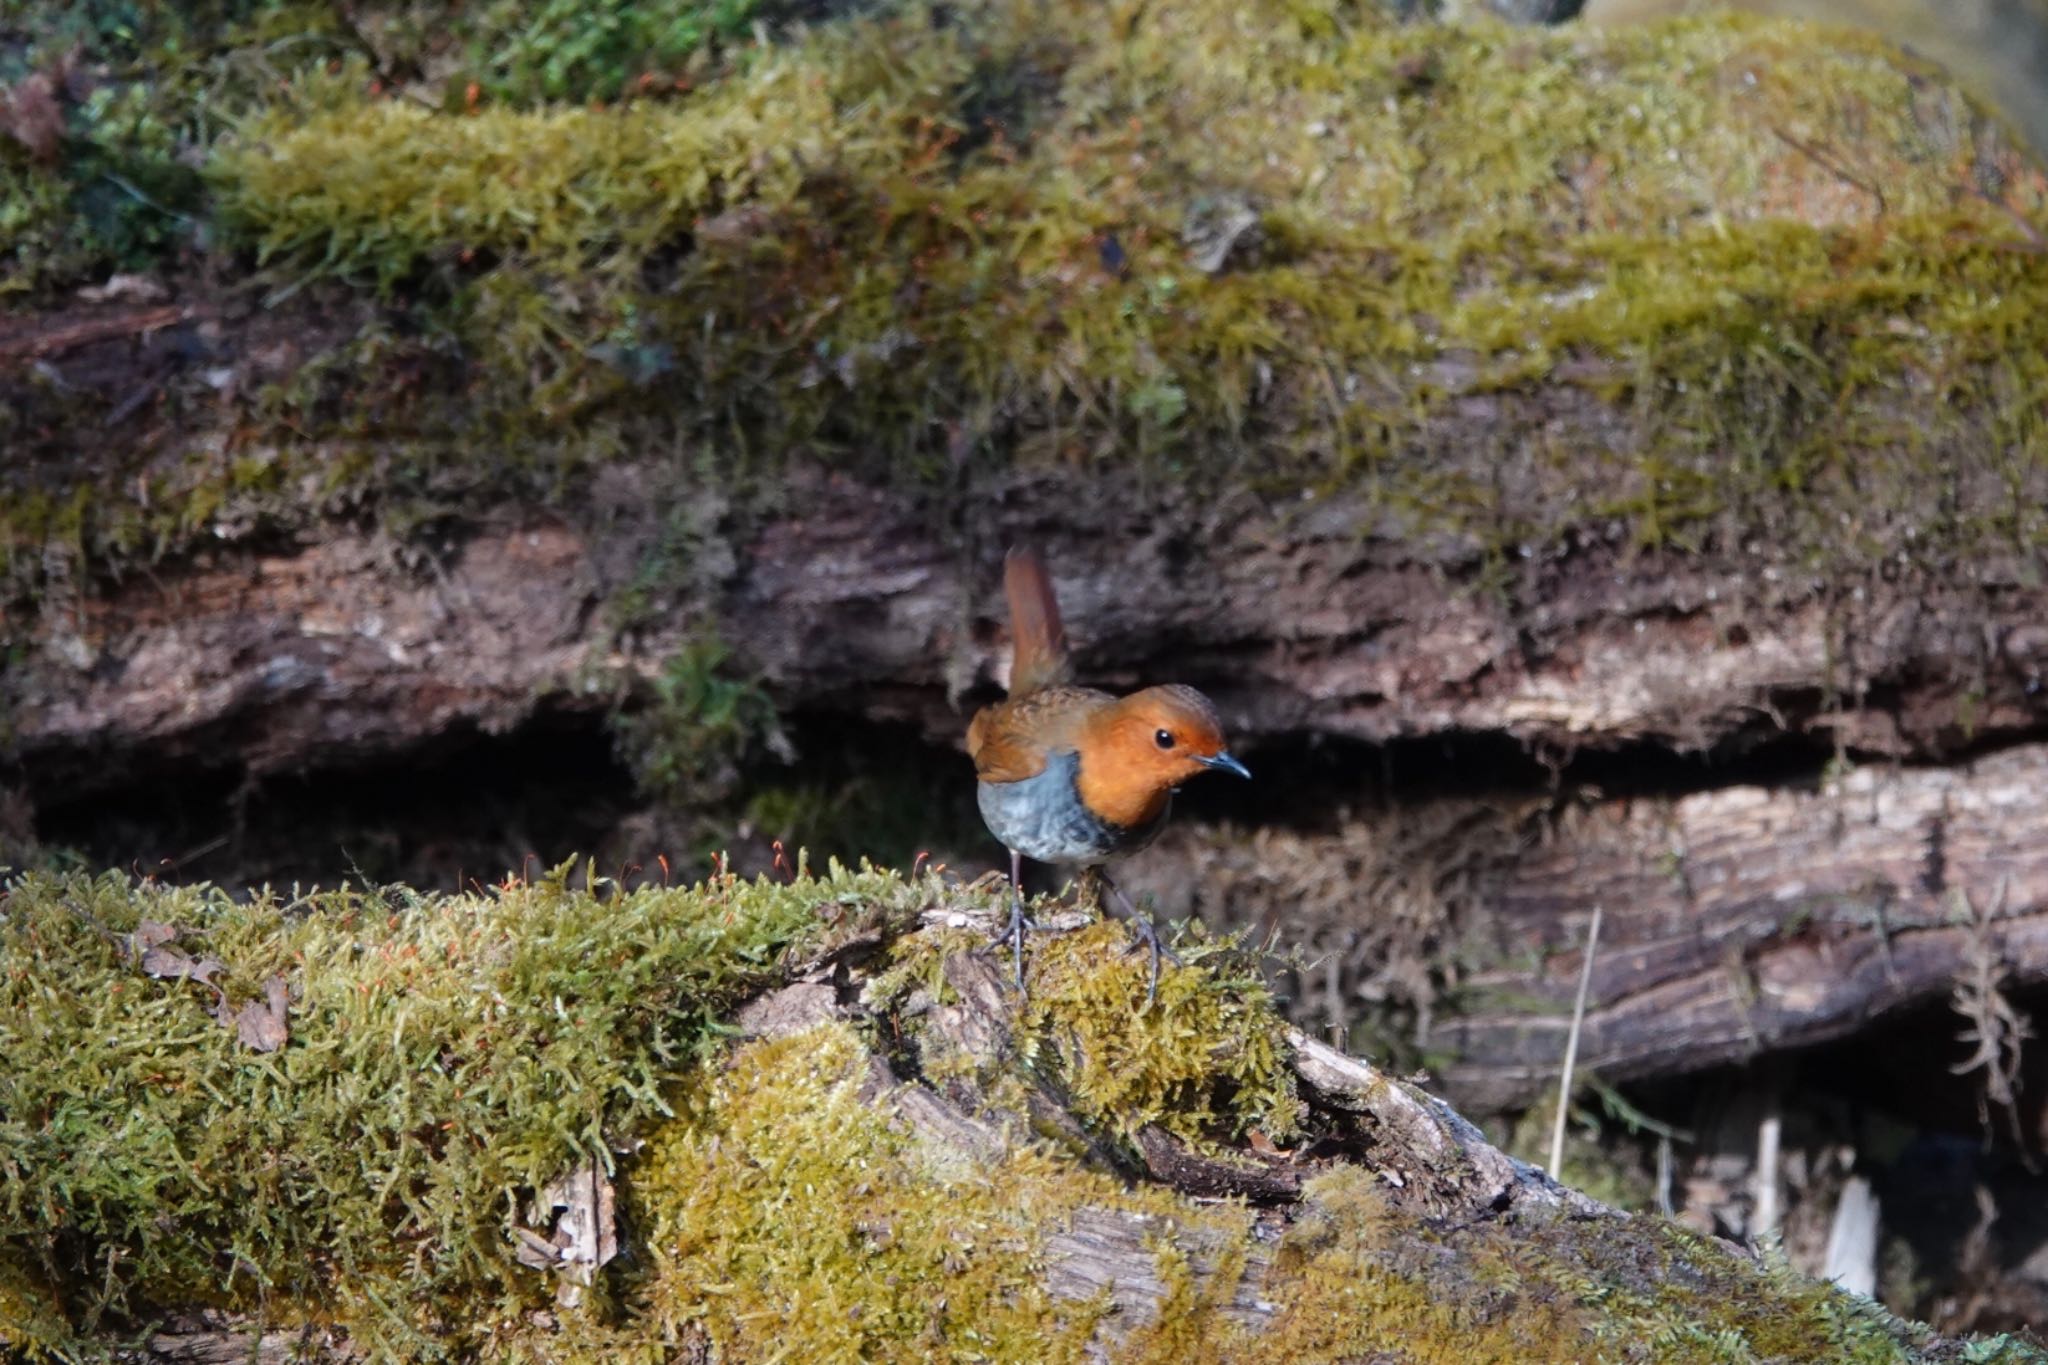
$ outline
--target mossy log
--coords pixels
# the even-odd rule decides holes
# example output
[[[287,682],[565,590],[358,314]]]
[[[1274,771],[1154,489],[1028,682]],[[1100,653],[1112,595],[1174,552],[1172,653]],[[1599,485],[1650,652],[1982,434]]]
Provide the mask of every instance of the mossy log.
[[[987,509],[955,509],[967,525],[933,525],[934,505],[903,490],[797,473],[785,493],[793,509],[709,550],[677,615],[621,630],[604,612],[661,549],[639,499],[656,493],[653,469],[609,470],[601,535],[543,509],[510,505],[484,523],[450,528],[424,563],[390,536],[332,528],[300,547],[202,552],[192,563],[45,611],[3,675],[11,753],[52,799],[85,794],[110,774],[93,753],[165,759],[196,752],[259,776],[401,752],[461,724],[506,731],[546,708],[604,710],[618,689],[574,685],[654,672],[695,638],[723,638],[783,709],[902,721],[951,746],[963,728],[960,694],[999,682],[1008,666],[998,564],[1005,545],[1029,540],[1047,548],[1085,673],[1109,687],[1167,675],[1200,683],[1252,746],[1305,733],[1369,741],[1498,733],[1548,755],[1643,744],[1684,752],[1817,738],[1857,755],[1929,761],[2032,732],[2048,720],[2048,592],[2034,583],[2033,554],[1958,561],[1947,578],[1886,565],[1809,572],[1751,559],[1573,543],[1488,591],[1473,547],[1378,540],[1363,531],[1370,504],[1338,493],[1276,508],[1247,490],[1199,494],[1108,476],[1043,475],[991,484]],[[1481,443],[1503,415],[1481,401],[1457,437]]]
[[[1063,911],[1031,939],[1025,997],[986,944],[1005,897],[931,877],[853,874],[672,889],[570,891],[568,870],[445,901],[389,889],[251,902],[107,879],[19,879],[0,902],[0,1031],[11,1065],[0,1077],[0,1346],[169,1360],[407,1358],[1257,1361],[1913,1361],[2041,1359],[2020,1341],[1946,1342],[1850,1297],[1647,1217],[1618,1214],[1500,1153],[1438,1099],[1288,1028],[1236,947],[1189,939],[1148,1005],[1145,966],[1118,925]],[[278,1034],[254,1040],[214,1021],[251,992],[283,996]]]

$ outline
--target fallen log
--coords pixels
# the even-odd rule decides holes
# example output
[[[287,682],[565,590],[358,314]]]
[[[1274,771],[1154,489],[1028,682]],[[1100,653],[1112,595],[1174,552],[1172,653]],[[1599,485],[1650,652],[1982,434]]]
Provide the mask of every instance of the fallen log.
[[[481,896],[423,899],[398,888],[254,903],[109,879],[17,879],[0,902],[0,1035],[15,1063],[0,1080],[0,1113],[29,1159],[5,1176],[29,1214],[0,1224],[0,1344],[161,1360],[338,1359],[389,1354],[669,1350],[750,1359],[776,1349],[910,1359],[968,1349],[995,1361],[1174,1359],[1336,1361],[1387,1352],[1560,1362],[1655,1341],[1710,1341],[1782,1360],[1946,1359],[1956,1345],[1719,1243],[1607,1208],[1499,1152],[1438,1099],[1292,1030],[1274,1014],[1251,964],[1220,944],[1191,944],[1146,1005],[1146,973],[1117,925],[1063,913],[1032,939],[1025,997],[985,945],[1005,897],[880,873],[662,889],[569,891],[566,869]],[[217,947],[228,992],[270,961],[289,962],[291,1034],[275,1055],[250,1050],[208,1019],[202,992],[140,970],[134,949],[168,931]],[[397,1075],[414,1077],[342,1134],[300,1123]],[[135,1093],[69,1083],[112,1055],[139,1059],[148,1075]],[[70,1138],[117,1107],[127,1116],[124,1142],[72,1144]],[[305,1198],[381,1172],[386,1197]],[[578,1072],[528,1065],[532,1049]]]

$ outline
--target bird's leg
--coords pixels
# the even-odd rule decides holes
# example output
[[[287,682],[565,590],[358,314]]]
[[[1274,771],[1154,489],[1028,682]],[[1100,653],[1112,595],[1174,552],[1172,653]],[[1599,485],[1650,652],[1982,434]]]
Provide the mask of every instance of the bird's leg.
[[[1142,912],[1102,869],[1094,868],[1101,886],[1119,905],[1121,912],[1132,925],[1138,941],[1133,944],[1130,951],[1135,951],[1142,945],[1150,950],[1150,974],[1148,988],[1148,1006],[1156,1002],[1161,956],[1167,958],[1177,966],[1185,965],[1172,948],[1163,942],[1150,916]]]
[[[992,942],[997,943],[1010,942],[1013,947],[1015,963],[1015,981],[1020,994],[1024,994],[1024,934],[1035,925],[1027,918],[1021,887],[1021,853],[1011,849],[1011,877],[1012,905],[1008,923]]]

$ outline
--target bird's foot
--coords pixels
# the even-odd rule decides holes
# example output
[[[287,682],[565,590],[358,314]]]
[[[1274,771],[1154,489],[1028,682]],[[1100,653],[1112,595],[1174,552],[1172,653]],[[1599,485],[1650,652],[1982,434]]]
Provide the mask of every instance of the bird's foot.
[[[1158,928],[1148,916],[1142,913],[1133,913],[1129,918],[1136,940],[1126,949],[1126,953],[1133,953],[1142,948],[1149,948],[1150,962],[1147,1001],[1148,1008],[1156,1002],[1161,958],[1165,958],[1178,968],[1186,964],[1162,939]]]
[[[1025,966],[1024,941],[1025,934],[1038,926],[1025,914],[1025,906],[1021,893],[1015,893],[1012,898],[1011,913],[1006,925],[989,941],[992,947],[1008,943],[1012,946],[1014,955],[1014,980],[1020,995],[1025,994],[1024,971]]]

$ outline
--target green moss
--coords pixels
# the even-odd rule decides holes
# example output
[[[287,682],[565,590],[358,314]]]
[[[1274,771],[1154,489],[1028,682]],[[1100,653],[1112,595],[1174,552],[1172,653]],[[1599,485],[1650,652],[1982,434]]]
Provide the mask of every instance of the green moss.
[[[730,651],[714,637],[691,642],[674,655],[652,681],[647,695],[637,707],[619,714],[614,723],[618,752],[632,769],[644,793],[676,807],[703,807],[729,796],[738,777],[740,763],[759,747],[772,746],[787,751],[771,699],[752,681],[732,677],[726,666]]]
[[[67,1286],[60,1304],[44,1303],[31,1344],[62,1347],[45,1335],[54,1314],[76,1331],[144,1318],[150,1305],[194,1299],[263,1309],[274,1321],[332,1317],[364,1345],[411,1358],[462,1350],[547,1295],[543,1278],[514,1264],[508,1224],[528,1195],[582,1157],[610,1162],[613,1140],[670,1112],[662,1087],[704,1055],[720,1010],[775,978],[780,947],[830,932],[815,908],[843,894],[886,903],[916,892],[884,876],[843,874],[794,887],[724,880],[673,891],[571,891],[567,867],[536,883],[451,899],[349,891],[236,902],[215,889],[166,889],[117,877],[27,877],[8,884],[0,912],[0,1163],[0,1295],[29,1296],[40,1283]],[[177,948],[227,964],[216,979],[233,1003],[261,997],[264,978],[279,973],[291,989],[288,1046],[268,1056],[249,1051],[212,1018],[213,991],[194,982],[154,979],[139,970],[126,938],[148,919],[178,927]]]
[[[2038,213],[2044,184],[1949,88],[1866,39],[1732,16],[1610,31],[1395,25],[1333,3],[1251,10],[1200,0],[1102,15],[1097,6],[989,2],[832,23],[669,100],[611,108],[431,110],[343,74],[288,82],[215,146],[206,168],[222,237],[249,244],[292,279],[337,275],[376,290],[386,314],[288,387],[257,397],[245,425],[274,439],[277,490],[247,500],[288,524],[306,481],[400,519],[507,491],[571,507],[594,465],[676,451],[677,483],[741,491],[797,458],[934,489],[963,457],[1140,468],[1172,478],[1348,490],[1380,505],[1383,525],[1455,534],[1497,556],[1584,530],[1682,546],[1762,540],[1820,566],[2042,543],[2044,425],[2027,396],[2048,382],[2048,288],[2009,220],[1977,191]],[[166,478],[163,453],[138,448],[91,463],[77,551],[88,562],[148,556],[191,535],[226,485],[218,473]],[[0,538],[29,579],[71,490],[45,472],[0,525]],[[1543,433],[1577,388],[1623,412],[1609,448],[1557,451]],[[1257,225],[1215,274],[1197,264],[1202,227],[1242,209]],[[1440,419],[1475,402],[1495,405],[1497,442],[1446,445]],[[1917,491],[1938,475],[1956,494],[1930,503]]]
[[[336,9],[303,0],[212,0],[176,5],[97,0],[71,5],[22,0],[0,18],[0,85],[17,88],[35,74],[53,79],[64,138],[45,158],[0,137],[0,293],[46,300],[68,286],[119,270],[148,270],[200,245],[204,235],[204,184],[194,164],[226,119],[248,104],[262,87],[331,59],[342,49]]]
[[[1225,947],[1185,948],[1189,968],[1163,967],[1156,1001],[1148,1004],[1149,962],[1143,953],[1128,953],[1129,930],[1119,922],[1106,921],[1074,932],[1031,939],[1028,1005],[1020,1029],[1019,1058],[1026,1067],[1053,1067],[1075,1114],[1126,1138],[1155,1122],[1195,1142],[1235,1141],[1253,1127],[1282,1142],[1295,1135],[1304,1116],[1283,1044],[1285,1027],[1253,963]]]
[[[0,292],[49,296],[70,283],[118,270],[150,270],[204,236],[207,211],[194,163],[218,134],[291,84],[309,79],[355,91],[394,89],[418,101],[431,89],[451,108],[482,98],[525,106],[547,100],[611,100],[630,89],[644,96],[667,95],[705,73],[712,45],[750,32],[759,0],[655,0],[552,0],[538,8],[505,0],[477,5],[418,0],[346,6],[329,0],[211,0],[175,5],[99,0],[78,4],[17,0],[0,19],[0,86],[12,86],[36,72],[58,75],[66,141],[52,157],[34,157],[0,137]]]
[[[214,889],[171,890],[118,877],[18,878],[0,904],[0,1349],[79,1356],[141,1331],[169,1304],[216,1303],[277,1327],[337,1328],[372,1357],[660,1360],[707,1350],[713,1359],[1064,1361],[1105,1345],[1115,1361],[1332,1362],[1392,1353],[1419,1361],[1912,1361],[1930,1336],[1845,1296],[1647,1219],[1584,1219],[1518,1208],[1492,1218],[1446,1220],[1406,1206],[1370,1172],[1336,1163],[1314,1175],[1275,1249],[1240,1205],[1189,1202],[1157,1186],[1126,1187],[1091,1156],[1008,1127],[1000,1155],[972,1161],[895,1120],[877,1099],[873,1045],[851,1021],[727,1048],[717,1013],[835,946],[901,935],[937,904],[992,910],[999,901],[935,881],[835,870],[787,885],[721,879],[677,891],[570,890],[568,871],[455,899],[390,890],[231,900]],[[1152,1009],[1119,925],[1039,939],[1033,998],[999,1077],[934,1077],[948,1092],[1002,1099],[1021,1074],[1065,1083],[1077,1114],[1109,1133],[1152,1121],[1216,1145],[1250,1121],[1279,1136],[1304,1118],[1278,1073],[1278,1018],[1235,961],[1214,951],[1169,974]],[[542,1312],[556,1285],[514,1260],[512,1232],[535,1188],[593,1157],[616,1172],[628,1245],[581,1305]],[[1056,1239],[1084,1210],[1148,1214],[1160,1302],[1111,1320],[1106,1296],[1064,1299],[1046,1287]],[[233,1004],[259,997],[273,973],[288,983],[290,1038],[279,1051],[253,1052],[214,1019],[215,987],[144,973],[130,935],[163,923]],[[973,933],[920,931],[901,943],[872,1005],[939,997],[948,954],[978,949]],[[883,1014],[876,1033],[915,1030],[915,1019]],[[1981,1359],[2026,1358],[1988,1342]]]
[[[411,44],[424,52],[437,45],[461,45],[466,58],[460,74],[474,79],[493,97],[524,103],[543,99],[610,100],[637,83],[641,89],[683,81],[683,72],[714,40],[743,37],[762,5],[759,0],[657,0],[653,3],[631,3],[627,0],[550,0],[538,6],[502,0],[479,6],[456,4],[407,7],[394,17],[410,27]],[[433,33],[436,23],[447,25],[445,36]]]
[[[1417,1362],[1520,1362],[1577,1361],[1586,1358],[1587,1342],[1582,1328],[1553,1296],[1486,1293],[1467,1283],[1460,1294],[1444,1279],[1425,1274],[1395,1250],[1403,1239],[1433,1239],[1429,1232],[1389,1213],[1372,1178],[1354,1170],[1338,1170],[1309,1183],[1309,1213],[1289,1231],[1274,1262],[1273,1279],[1287,1286],[1282,1315],[1270,1330],[1236,1348],[1229,1359],[1278,1365],[1293,1361],[1367,1358],[1386,1350]]]
[[[1089,43],[1097,12],[1087,7],[975,5],[968,26],[934,27],[921,11],[820,33],[676,104],[446,116],[390,99],[298,116],[284,105],[222,148],[212,169],[233,220],[248,224],[267,251],[303,250],[389,278],[437,246],[535,254],[644,253],[723,204],[784,209],[806,176],[827,175],[915,194],[914,202],[876,204],[885,231],[945,200],[950,254],[978,244],[989,267],[1054,266],[1092,229],[1119,227],[1131,237],[1133,275],[1195,283],[1176,242],[1183,210],[1228,188],[1267,206],[1295,250],[1376,240],[1461,246],[1542,225],[1554,231],[1643,235],[1799,213],[1811,221],[1867,221],[1878,206],[1903,218],[1950,210],[1975,143],[1933,144],[1916,118],[1913,79],[1894,54],[1869,41],[1729,17],[1650,27],[1537,35],[1504,26],[1410,27],[1296,11],[1300,23],[1199,0],[1183,0],[1115,41]],[[1039,134],[1026,151],[999,137],[964,160],[938,155],[963,137],[962,105],[1004,55],[1025,57],[1059,83],[1046,108],[1009,106]],[[1820,166],[1781,139],[1843,137],[1856,123],[1855,172]],[[775,221],[756,219],[761,254],[784,254]]]
[[[1450,1228],[1394,1213],[1371,1177],[1341,1167],[1308,1183],[1307,1209],[1284,1239],[1272,1275],[1287,1284],[1284,1317],[1234,1360],[1282,1361],[1356,1358],[1391,1349],[1418,1361],[1551,1361],[1762,1362],[1766,1361],[1897,1362],[1912,1360],[1929,1335],[1827,1285],[1768,1270],[1651,1218],[1582,1222],[1539,1214]]]
[[[631,1187],[653,1260],[648,1312],[666,1335],[697,1327],[724,1359],[1076,1361],[1102,1313],[1099,1301],[1053,1299],[1035,1275],[1045,1237],[1081,1207],[1155,1208],[1157,1197],[1133,1197],[1108,1176],[1081,1171],[1025,1145],[967,1176],[950,1163],[934,1164],[860,1092],[869,1081],[866,1050],[850,1028],[830,1024],[796,1037],[749,1045],[720,1067],[684,1113],[658,1133],[633,1173]]]

